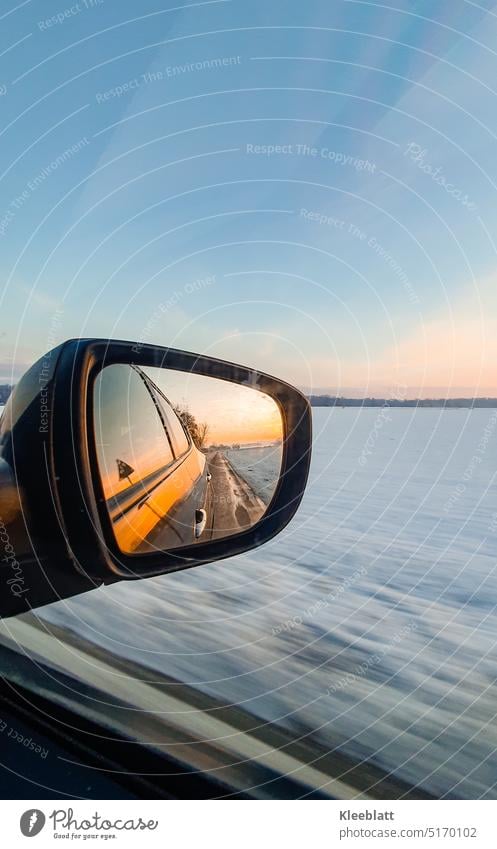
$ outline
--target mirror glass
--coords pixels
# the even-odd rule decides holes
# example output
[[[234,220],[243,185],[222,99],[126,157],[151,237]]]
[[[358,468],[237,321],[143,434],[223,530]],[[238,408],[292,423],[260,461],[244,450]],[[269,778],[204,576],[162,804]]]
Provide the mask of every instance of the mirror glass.
[[[143,369],[127,363],[106,366],[97,376],[94,386],[94,422],[97,459],[105,502],[117,544],[122,552],[132,554],[155,552],[222,538],[249,528],[263,516],[271,500],[279,478],[282,455],[283,426],[279,408],[273,399],[252,386],[240,385],[214,378],[165,369]]]

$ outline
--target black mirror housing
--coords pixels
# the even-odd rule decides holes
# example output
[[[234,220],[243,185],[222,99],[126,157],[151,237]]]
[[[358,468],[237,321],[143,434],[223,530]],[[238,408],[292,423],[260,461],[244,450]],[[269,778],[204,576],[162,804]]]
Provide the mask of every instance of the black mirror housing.
[[[248,551],[275,536],[291,520],[303,496],[309,469],[311,446],[311,415],[308,400],[295,388],[266,374],[214,358],[147,344],[99,339],[77,339],[66,342],[35,363],[15,387],[0,422],[0,572],[4,577],[0,599],[0,616],[11,616],[118,580],[151,577],[211,562]],[[265,514],[253,526],[222,539],[212,539],[171,550],[135,555],[126,554],[118,547],[110,523],[97,467],[92,386],[103,367],[124,363],[140,368],[161,368],[243,384],[266,394],[275,402],[281,414],[283,429],[281,469],[274,493]]]

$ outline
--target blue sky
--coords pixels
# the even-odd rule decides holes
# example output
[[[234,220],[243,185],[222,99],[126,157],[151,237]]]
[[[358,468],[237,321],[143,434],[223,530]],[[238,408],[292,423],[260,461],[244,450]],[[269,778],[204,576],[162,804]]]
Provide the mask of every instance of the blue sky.
[[[304,387],[362,394],[497,394],[496,198],[497,100],[497,8],[494,3],[370,2],[343,0],[301,3],[224,0],[203,3],[115,2],[15,1],[0,13],[0,107],[2,111],[0,174],[0,380],[9,380],[57,342],[73,336],[107,336],[140,340],[210,353],[270,371]]]

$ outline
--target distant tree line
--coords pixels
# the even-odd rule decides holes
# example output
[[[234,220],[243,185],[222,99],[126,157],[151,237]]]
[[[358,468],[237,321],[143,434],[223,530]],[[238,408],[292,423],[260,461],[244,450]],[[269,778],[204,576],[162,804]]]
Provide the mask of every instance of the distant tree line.
[[[417,407],[428,408],[497,408],[497,398],[474,398],[428,399],[404,399],[368,398],[363,399],[357,398],[346,398],[338,396],[322,395],[309,395],[309,400],[312,407],[384,407],[413,408]]]
[[[429,408],[497,408],[497,398],[490,397],[486,398],[414,399],[360,398],[348,398],[339,396],[323,395],[308,395],[312,407],[381,407],[385,406],[403,408],[401,407],[412,408],[416,407]],[[208,434],[208,425],[203,422],[199,423],[187,408],[176,407],[176,411],[188,428],[197,447],[204,447]],[[5,405],[14,387],[9,384],[0,384],[0,405]]]
[[[9,384],[0,384],[0,405],[5,405],[11,393],[13,386]]]

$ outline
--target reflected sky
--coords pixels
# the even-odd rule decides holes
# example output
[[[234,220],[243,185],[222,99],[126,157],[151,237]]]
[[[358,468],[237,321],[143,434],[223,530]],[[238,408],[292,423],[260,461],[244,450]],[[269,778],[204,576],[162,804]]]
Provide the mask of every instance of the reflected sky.
[[[146,372],[162,390],[175,407],[187,408],[200,422],[205,422],[208,426],[208,437],[207,444],[218,443],[238,443],[271,442],[281,440],[283,435],[281,415],[275,402],[267,395],[253,388],[209,377],[170,370],[146,368]]]

